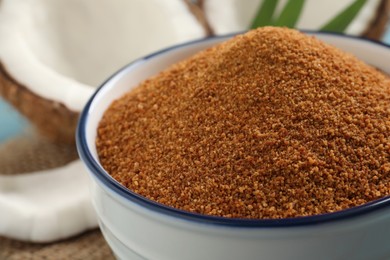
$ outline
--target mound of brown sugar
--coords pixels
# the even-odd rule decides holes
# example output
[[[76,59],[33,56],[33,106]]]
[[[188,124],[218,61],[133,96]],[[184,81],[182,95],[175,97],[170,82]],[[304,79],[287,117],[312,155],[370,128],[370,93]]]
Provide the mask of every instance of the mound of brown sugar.
[[[129,189],[150,199],[173,207],[193,212],[227,217],[250,218],[281,218],[312,215],[337,211],[390,195],[390,79],[372,67],[365,64],[354,57],[324,43],[315,38],[290,29],[266,27],[237,36],[226,42],[206,50],[169,68],[156,76],[146,81],[111,105],[104,115],[98,128],[97,147],[99,157],[103,166],[112,176]]]

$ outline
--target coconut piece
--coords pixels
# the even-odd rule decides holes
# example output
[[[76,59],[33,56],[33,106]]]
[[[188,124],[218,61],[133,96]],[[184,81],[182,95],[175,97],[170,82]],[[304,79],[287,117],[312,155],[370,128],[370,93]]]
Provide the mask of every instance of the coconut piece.
[[[215,34],[223,34],[245,30],[249,28],[259,8],[264,0],[202,0],[200,4],[204,11],[209,24]],[[388,17],[388,13],[390,9],[390,0],[368,0],[365,5],[355,18],[346,29],[345,33],[353,35],[363,35],[370,38],[379,39],[383,35]],[[306,0],[302,12],[296,27],[300,29],[313,30],[318,30],[326,23],[352,3],[355,0],[332,0],[326,1]],[[287,2],[287,0],[282,0],[278,2],[275,12],[279,14]]]
[[[362,36],[376,40],[381,40],[383,36],[390,21],[390,0],[382,0],[377,10],[376,15],[365,31],[362,35]]]
[[[39,128],[40,132],[54,141],[70,143],[74,142],[74,133],[78,118],[78,114],[76,111],[72,111],[68,109],[61,103],[44,98],[41,97],[31,91],[16,81],[8,74],[0,62],[0,94],[30,120],[36,124]]]
[[[55,140],[74,142],[74,132],[79,112],[97,87],[112,73],[134,59],[168,46],[206,36],[206,31],[188,6],[193,4],[179,0],[117,0],[113,1],[91,0],[61,0],[55,1],[35,0],[1,0],[0,6],[0,93],[37,126],[41,132]]]
[[[206,36],[210,36],[214,34],[205,16],[202,7],[201,9],[199,4],[195,4],[189,0],[184,0],[187,5],[187,6],[195,17],[196,17],[198,21],[202,26],[205,30],[206,34]]]
[[[25,125],[24,129],[19,131],[19,135],[1,142],[0,149],[0,234],[22,240],[37,242],[45,242],[62,239],[66,237],[80,233],[88,229],[96,227],[96,221],[92,210],[88,188],[88,180],[86,171],[79,162],[72,162],[78,158],[76,148],[73,144],[53,143],[31,129],[30,125]],[[4,110],[0,112],[0,118],[5,115],[8,111]],[[2,129],[6,131],[9,125],[3,123]],[[10,123],[15,118],[10,118]]]
[[[88,177],[80,160],[78,160],[59,168],[20,175],[12,176],[0,175],[0,235],[21,240],[37,242],[47,242],[66,238],[74,235],[86,230],[97,227],[97,220],[90,201],[90,196],[88,186]]]

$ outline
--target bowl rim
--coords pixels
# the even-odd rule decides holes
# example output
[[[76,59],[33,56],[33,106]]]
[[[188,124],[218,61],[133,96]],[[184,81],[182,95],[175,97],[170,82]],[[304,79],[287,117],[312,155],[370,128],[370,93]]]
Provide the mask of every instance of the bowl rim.
[[[92,175],[104,186],[126,200],[137,204],[156,213],[160,213],[164,215],[201,224],[207,224],[240,228],[250,227],[253,228],[259,228],[309,226],[344,220],[354,218],[382,210],[390,206],[390,195],[361,205],[335,212],[316,215],[291,218],[273,219],[260,219],[230,218],[207,215],[190,212],[175,208],[153,201],[134,192],[128,189],[112,178],[94,158],[88,147],[86,135],[86,128],[91,106],[97,94],[107,85],[113,80],[121,76],[124,71],[128,72],[151,59],[162,54],[195,45],[201,43],[221,39],[228,39],[243,32],[234,33],[204,38],[172,46],[153,53],[138,59],[126,65],[117,71],[101,84],[90,98],[81,112],[76,132],[76,143],[78,152],[81,159]],[[300,30],[304,33],[311,35],[327,35],[367,42],[375,45],[384,47],[390,50],[390,45],[374,40],[340,33],[312,31],[308,30]]]

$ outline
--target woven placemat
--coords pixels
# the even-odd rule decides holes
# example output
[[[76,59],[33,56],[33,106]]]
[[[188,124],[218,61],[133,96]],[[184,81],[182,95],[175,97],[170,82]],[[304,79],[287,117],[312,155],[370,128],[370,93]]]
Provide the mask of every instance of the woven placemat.
[[[8,175],[19,174],[27,174],[30,172],[53,168],[61,166],[78,158],[75,145],[53,143],[33,132],[30,132],[23,135],[0,144],[0,174]],[[0,260],[6,259],[17,260],[34,259],[35,260],[45,259],[114,259],[113,255],[99,230],[93,230],[72,238],[54,243],[42,244],[22,242],[0,236]]]
[[[77,151],[74,144],[63,144],[53,143],[43,137],[38,135],[34,131],[30,131],[16,138],[10,139],[0,144],[0,174],[6,175],[19,174],[55,168],[66,164],[78,158]]]
[[[80,259],[102,259],[106,260],[115,259],[112,254],[107,244],[101,234],[99,230],[94,230],[72,238],[59,242],[48,244],[39,244],[22,242],[0,237],[0,259],[19,260],[35,259],[33,260],[50,259],[66,260],[70,259],[75,260]]]

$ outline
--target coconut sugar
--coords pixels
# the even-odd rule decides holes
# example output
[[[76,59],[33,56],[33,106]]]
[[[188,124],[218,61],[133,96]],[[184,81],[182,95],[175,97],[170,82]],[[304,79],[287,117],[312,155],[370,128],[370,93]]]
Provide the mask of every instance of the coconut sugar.
[[[240,218],[285,218],[333,212],[363,204],[390,194],[390,79],[376,69],[341,51],[315,38],[291,29],[264,27],[235,37],[228,41],[201,52],[192,57],[173,66],[146,81],[113,103],[105,113],[99,125],[96,143],[100,161],[109,174],[129,189],[145,197],[163,204],[187,211],[218,216]]]

